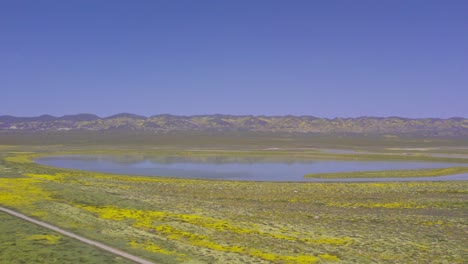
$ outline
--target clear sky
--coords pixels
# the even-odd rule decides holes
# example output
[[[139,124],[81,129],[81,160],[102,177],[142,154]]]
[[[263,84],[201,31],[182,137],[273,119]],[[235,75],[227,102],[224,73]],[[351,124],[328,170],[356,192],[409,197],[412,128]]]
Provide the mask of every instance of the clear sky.
[[[300,0],[215,0],[211,1],[153,0],[126,1],[112,0],[30,0],[1,0],[0,8],[0,115],[33,116],[44,114],[60,115],[82,113],[92,113],[103,116],[124,112],[147,115],[166,113],[181,115],[207,114],[310,115],[321,117],[392,116],[417,117],[468,117],[468,1],[392,0],[366,1]]]

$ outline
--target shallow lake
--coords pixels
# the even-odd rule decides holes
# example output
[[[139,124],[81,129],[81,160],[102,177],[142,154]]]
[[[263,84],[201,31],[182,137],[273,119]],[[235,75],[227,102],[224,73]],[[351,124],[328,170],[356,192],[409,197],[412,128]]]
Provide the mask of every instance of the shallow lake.
[[[409,162],[399,161],[348,161],[326,160],[304,160],[261,158],[232,158],[212,157],[208,158],[160,157],[147,158],[127,156],[123,157],[88,155],[68,155],[41,158],[36,160],[37,163],[50,166],[91,171],[131,175],[160,176],[225,180],[262,181],[295,181],[314,182],[319,181],[324,182],[349,181],[415,181],[468,180],[468,173],[455,175],[435,177],[401,178],[357,178],[335,179],[324,179],[304,178],[304,174],[381,170],[390,170],[436,168],[455,166],[451,163]]]

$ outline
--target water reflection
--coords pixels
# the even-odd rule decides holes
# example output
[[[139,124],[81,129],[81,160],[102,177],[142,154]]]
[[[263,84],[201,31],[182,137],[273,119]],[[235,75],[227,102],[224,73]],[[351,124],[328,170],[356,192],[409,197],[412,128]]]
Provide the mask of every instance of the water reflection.
[[[435,177],[415,178],[378,178],[336,179],[324,179],[304,178],[304,174],[382,170],[400,170],[450,167],[454,164],[448,163],[412,162],[396,161],[347,161],[325,160],[313,160],[295,157],[284,158],[280,157],[251,156],[247,157],[231,156],[149,156],[140,155],[112,156],[86,155],[80,156],[73,155],[42,158],[36,161],[41,164],[58,167],[130,175],[163,176],[192,178],[257,181],[290,181],[329,182],[344,181],[348,182],[367,181],[415,181],[468,180],[468,174]]]
[[[101,161],[113,162],[121,164],[129,164],[129,165],[141,163],[169,164],[188,163],[192,163],[197,164],[201,163],[222,164],[229,164],[236,163],[243,164],[266,163],[283,163],[287,164],[304,163],[308,164],[316,162],[307,158],[296,157],[252,156],[183,156],[181,155],[165,156],[127,155],[118,155],[114,156],[104,155],[64,155],[59,158],[78,158],[82,160],[95,161]],[[42,160],[46,160],[49,158],[39,159]]]

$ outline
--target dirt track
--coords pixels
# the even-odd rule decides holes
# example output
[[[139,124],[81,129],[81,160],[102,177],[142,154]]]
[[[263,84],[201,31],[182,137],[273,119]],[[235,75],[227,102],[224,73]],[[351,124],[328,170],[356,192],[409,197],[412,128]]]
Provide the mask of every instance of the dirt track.
[[[51,230],[59,233],[63,235],[80,241],[84,243],[98,248],[114,254],[125,258],[133,261],[137,263],[146,264],[155,264],[149,261],[127,253],[117,249],[107,246],[103,244],[83,237],[67,231],[47,223],[31,218],[27,216],[11,210],[0,206],[0,211],[4,212],[18,218],[25,220],[29,222]]]

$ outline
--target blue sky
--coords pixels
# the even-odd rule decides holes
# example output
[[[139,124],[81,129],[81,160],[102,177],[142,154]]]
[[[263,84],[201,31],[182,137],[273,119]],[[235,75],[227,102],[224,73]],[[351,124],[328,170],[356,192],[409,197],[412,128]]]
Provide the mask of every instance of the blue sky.
[[[0,115],[34,116],[42,114],[59,115],[81,113],[92,113],[102,116],[125,112],[147,115],[166,113],[182,115],[206,114],[309,115],[324,117],[391,116],[418,117],[468,117],[468,1],[388,0],[376,1],[296,1],[252,0],[198,1],[138,1],[98,0],[42,1],[6,0],[0,2]]]

